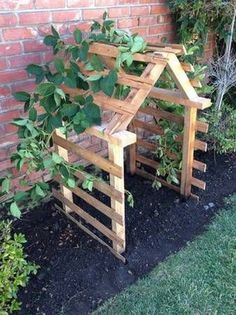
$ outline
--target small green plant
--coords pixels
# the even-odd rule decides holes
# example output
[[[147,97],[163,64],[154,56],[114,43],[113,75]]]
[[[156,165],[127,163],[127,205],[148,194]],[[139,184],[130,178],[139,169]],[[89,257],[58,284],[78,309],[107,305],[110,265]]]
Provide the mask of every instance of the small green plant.
[[[7,221],[1,221],[0,224],[0,315],[6,315],[10,314],[14,311],[19,310],[21,303],[17,299],[17,294],[20,288],[21,287],[25,287],[29,279],[30,274],[36,274],[38,267],[34,264],[27,261],[24,252],[23,244],[26,242],[25,238],[23,234],[17,234],[11,235],[12,233],[11,222]]]

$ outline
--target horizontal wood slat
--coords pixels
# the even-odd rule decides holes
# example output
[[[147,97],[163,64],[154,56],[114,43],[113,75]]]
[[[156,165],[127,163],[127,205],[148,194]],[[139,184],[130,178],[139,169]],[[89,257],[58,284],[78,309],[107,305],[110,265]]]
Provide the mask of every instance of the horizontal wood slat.
[[[111,230],[101,223],[78,206],[73,203],[66,198],[60,193],[57,190],[53,189],[53,193],[54,197],[66,205],[74,212],[77,214],[87,222],[111,240],[115,241],[121,245],[122,247],[124,241]]]
[[[64,148],[76,154],[95,165],[96,165],[103,170],[116,176],[120,178],[122,177],[122,169],[121,167],[116,165],[110,161],[93,152],[86,149],[82,148],[78,145],[68,140],[58,136],[55,133],[53,136],[53,140],[55,144]]]
[[[205,172],[206,172],[207,166],[205,163],[195,160],[193,160],[193,168],[200,171]]]
[[[93,187],[99,191],[112,198],[122,203],[124,199],[124,197],[122,193],[113,187],[106,183],[102,180],[94,180],[93,183]],[[86,177],[82,172],[78,171],[75,174],[76,177],[83,181],[87,178]]]
[[[184,97],[181,92],[177,91],[168,90],[160,88],[153,87],[149,95],[151,97],[162,100],[178,104],[189,107],[192,107],[203,110],[211,106],[211,102],[210,99],[203,98],[201,97],[197,97],[193,99],[184,98]]]
[[[55,208],[60,211],[64,214],[73,222],[81,229],[90,236],[96,240],[104,246],[106,246],[112,253],[113,254],[124,263],[126,263],[126,261],[125,257],[124,257],[116,251],[104,241],[100,238],[94,233],[91,231],[80,222],[77,220],[71,215],[67,213],[60,207],[56,204],[55,203]]]
[[[158,169],[160,165],[160,163],[157,163],[159,162],[153,160],[137,154],[136,157],[136,161],[137,161],[143,164],[151,167],[155,169]]]
[[[205,182],[194,177],[192,177],[191,182],[192,185],[203,190],[205,190],[206,186],[206,183]]]
[[[72,192],[92,206],[96,208],[102,213],[118,223],[123,226],[124,222],[123,221],[122,216],[115,212],[115,210],[109,207],[96,198],[89,194],[85,191],[78,187],[74,187],[76,188],[67,188]],[[59,183],[61,183],[60,179],[56,181]]]
[[[140,128],[153,133],[155,134],[162,135],[164,134],[164,132],[162,128],[162,127],[142,121],[135,119],[133,119],[133,124],[135,128]]]

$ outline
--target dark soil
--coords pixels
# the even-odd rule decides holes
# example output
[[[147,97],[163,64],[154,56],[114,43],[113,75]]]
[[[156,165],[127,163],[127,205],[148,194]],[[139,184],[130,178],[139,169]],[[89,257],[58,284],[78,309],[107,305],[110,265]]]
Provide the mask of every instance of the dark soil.
[[[208,165],[208,171],[200,177],[208,183],[206,191],[197,191],[200,198],[199,204],[195,200],[181,201],[176,193],[166,188],[157,191],[152,188],[151,183],[137,176],[126,176],[126,188],[133,193],[135,201],[135,208],[130,208],[127,204],[126,211],[127,250],[125,254],[128,263],[125,265],[112,255],[110,251],[89,237],[63,215],[55,210],[51,202],[32,212],[27,214],[21,221],[17,221],[15,229],[24,233],[28,239],[26,250],[30,260],[35,262],[41,267],[37,275],[31,279],[27,288],[21,291],[20,296],[22,303],[22,310],[17,314],[22,315],[78,315],[87,314],[98,307],[103,301],[116,294],[145,274],[169,255],[179,250],[203,231],[212,218],[222,206],[224,197],[236,192],[236,155],[218,156],[216,166],[212,153],[204,156],[204,158]]]

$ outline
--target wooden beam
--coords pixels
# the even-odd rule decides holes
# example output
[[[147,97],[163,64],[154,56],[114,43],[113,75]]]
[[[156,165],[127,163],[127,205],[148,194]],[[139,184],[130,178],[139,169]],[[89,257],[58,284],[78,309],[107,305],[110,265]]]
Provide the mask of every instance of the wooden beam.
[[[108,144],[109,160],[113,163],[118,166],[122,169],[122,176],[118,177],[111,174],[110,177],[110,185],[114,187],[115,189],[119,191],[124,195],[125,194],[124,183],[124,150],[123,148],[113,144],[109,143]],[[122,225],[119,224],[113,220],[112,221],[112,227],[113,233],[117,235],[121,240],[122,238],[122,246],[115,241],[113,241],[113,249],[118,252],[121,253],[125,250],[126,245],[125,230],[125,223]],[[111,208],[113,208],[117,214],[118,214],[123,218],[123,222],[125,222],[125,202],[123,199],[123,202],[119,202],[111,197]]]
[[[93,152],[83,148],[76,144],[68,140],[62,139],[64,138],[57,136],[59,135],[53,135],[53,140],[55,144],[78,155],[84,159],[88,161],[109,173],[121,178],[123,175],[122,168],[108,160]]]

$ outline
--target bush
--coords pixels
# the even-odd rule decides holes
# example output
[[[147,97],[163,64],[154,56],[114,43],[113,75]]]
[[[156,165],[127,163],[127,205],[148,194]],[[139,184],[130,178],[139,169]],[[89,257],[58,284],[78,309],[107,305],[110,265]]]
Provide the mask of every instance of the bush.
[[[25,287],[29,279],[29,276],[31,273],[36,274],[37,268],[38,268],[35,264],[31,263],[26,260],[26,254],[24,254],[24,250],[23,245],[26,241],[26,240],[23,234],[11,234],[12,231],[11,222],[7,221],[1,221],[0,224],[0,315],[5,315],[10,314],[14,311],[19,310],[21,303],[17,299],[17,294],[20,287]]]

